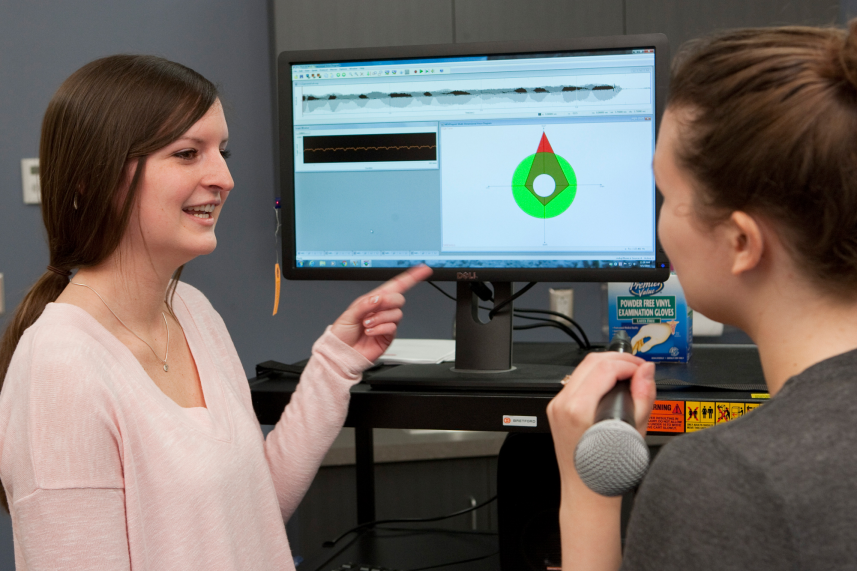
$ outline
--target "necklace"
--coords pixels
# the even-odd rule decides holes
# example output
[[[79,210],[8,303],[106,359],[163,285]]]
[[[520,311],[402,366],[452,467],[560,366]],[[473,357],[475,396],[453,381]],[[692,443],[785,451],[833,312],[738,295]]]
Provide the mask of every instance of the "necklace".
[[[167,334],[167,343],[165,351],[165,355],[163,359],[161,359],[150,344],[127,326],[111,308],[100,294],[91,287],[85,284],[71,281],[69,282],[73,285],[84,287],[92,291],[104,304],[107,308],[122,325],[130,332],[148,346],[157,359],[163,363],[163,370],[168,373],[168,365],[167,363],[170,337],[170,333],[167,320],[163,311],[162,314]]]

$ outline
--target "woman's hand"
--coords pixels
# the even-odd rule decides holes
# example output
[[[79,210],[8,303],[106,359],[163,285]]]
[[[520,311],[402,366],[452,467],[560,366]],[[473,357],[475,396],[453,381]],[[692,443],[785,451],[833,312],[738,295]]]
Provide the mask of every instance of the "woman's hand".
[[[563,570],[616,571],[621,565],[620,521],[621,497],[604,497],[590,490],[579,477],[574,464],[574,452],[583,432],[593,424],[597,407],[601,399],[620,379],[630,379],[631,394],[634,402],[636,429],[644,435],[655,396],[654,365],[626,353],[606,352],[589,354],[568,379],[563,390],[548,404],[547,411],[560,471],[561,483],[560,523]]]
[[[644,436],[655,396],[654,364],[626,353],[612,352],[590,353],[568,378],[563,389],[548,405],[547,412],[561,470],[565,478],[566,470],[576,474],[573,464],[574,451],[583,432],[593,424],[597,407],[601,399],[619,380],[630,379],[630,387],[634,405],[636,429]]]
[[[405,302],[404,293],[418,283],[431,275],[432,271],[428,266],[420,265],[411,268],[367,294],[355,300],[343,314],[333,323],[331,330],[341,340],[359,352],[368,360],[373,362],[383,354],[395,337],[397,326],[403,315],[401,308]]]

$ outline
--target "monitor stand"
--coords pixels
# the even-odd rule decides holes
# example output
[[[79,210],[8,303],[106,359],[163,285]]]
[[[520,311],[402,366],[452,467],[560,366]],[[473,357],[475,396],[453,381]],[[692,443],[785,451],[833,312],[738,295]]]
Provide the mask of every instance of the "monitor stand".
[[[430,365],[401,365],[372,375],[366,382],[375,388],[405,388],[423,390],[519,390],[558,391],[562,386],[559,381],[574,369],[569,366],[522,364],[513,364],[512,345],[512,316],[513,304],[509,303],[486,322],[481,320],[478,308],[480,301],[468,282],[457,282],[456,339],[456,357],[454,365],[450,363]],[[512,296],[512,282],[492,282],[494,290],[494,307],[498,306]]]

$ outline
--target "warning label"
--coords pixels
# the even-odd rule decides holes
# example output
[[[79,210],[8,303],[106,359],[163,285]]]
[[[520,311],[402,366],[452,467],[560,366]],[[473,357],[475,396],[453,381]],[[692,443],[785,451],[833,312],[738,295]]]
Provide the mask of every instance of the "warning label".
[[[718,403],[716,405],[716,424],[719,424],[733,420],[743,415],[745,411],[745,403],[738,403],[734,402],[730,403]]]
[[[649,420],[647,428],[648,432],[675,433],[684,433],[684,416],[685,401],[655,401]]]
[[[686,432],[695,432],[715,425],[715,420],[716,406],[715,402],[702,402],[686,401]]]
[[[765,402],[714,402],[692,401],[655,401],[647,428],[648,433],[670,433],[675,434],[695,432],[719,424],[733,420],[762,405]]]

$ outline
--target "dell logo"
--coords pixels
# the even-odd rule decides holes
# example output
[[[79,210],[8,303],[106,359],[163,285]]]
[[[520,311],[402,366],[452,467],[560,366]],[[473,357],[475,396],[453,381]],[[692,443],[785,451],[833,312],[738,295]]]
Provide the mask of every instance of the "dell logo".
[[[476,273],[477,272],[457,272],[457,280],[476,280],[478,279]]]

